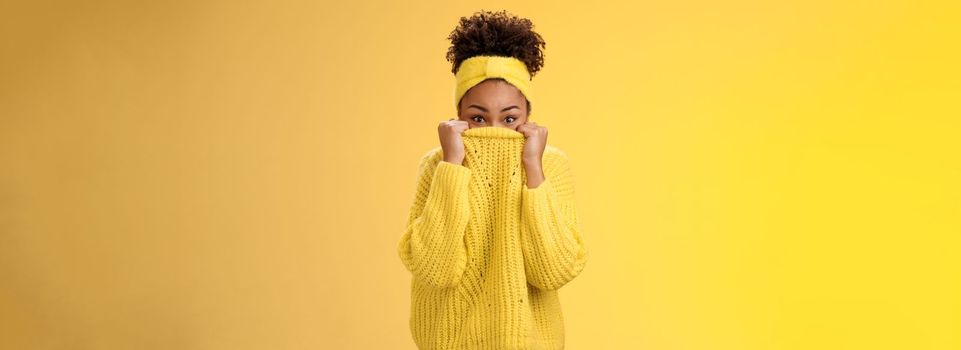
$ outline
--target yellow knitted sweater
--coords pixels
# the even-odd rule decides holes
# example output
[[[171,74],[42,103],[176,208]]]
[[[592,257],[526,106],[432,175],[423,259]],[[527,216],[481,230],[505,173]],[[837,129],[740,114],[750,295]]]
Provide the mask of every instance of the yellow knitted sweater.
[[[466,155],[463,165],[443,161],[442,149],[436,146],[420,159],[417,187],[406,228],[398,245],[398,253],[406,269],[412,273],[409,327],[415,343],[421,349],[564,349],[564,323],[557,290],[581,273],[589,253],[582,237],[574,202],[573,179],[568,156],[557,148],[546,144],[542,162],[545,180],[534,188],[527,188],[525,170],[521,161],[525,137],[521,132],[501,127],[481,127],[465,130],[462,134]]]

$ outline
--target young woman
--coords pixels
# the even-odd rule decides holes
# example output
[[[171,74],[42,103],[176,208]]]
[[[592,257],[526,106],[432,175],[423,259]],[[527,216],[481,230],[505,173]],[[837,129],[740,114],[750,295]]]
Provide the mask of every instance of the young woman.
[[[532,94],[530,79],[542,67],[544,42],[534,30],[530,20],[500,12],[479,11],[469,18],[462,18],[450,37],[452,45],[446,57],[452,62],[456,80],[454,102],[458,116],[437,125],[440,144],[421,157],[416,192],[405,231],[397,248],[404,266],[412,273],[409,327],[415,344],[422,349],[564,349],[564,323],[557,290],[575,278],[584,267],[589,253],[583,241],[574,202],[573,178],[567,154],[547,143],[547,128],[530,121]]]

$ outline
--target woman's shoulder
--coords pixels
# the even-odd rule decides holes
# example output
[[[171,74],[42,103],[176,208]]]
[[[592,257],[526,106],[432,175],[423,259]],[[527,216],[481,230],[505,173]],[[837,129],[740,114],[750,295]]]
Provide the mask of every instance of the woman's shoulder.
[[[570,161],[568,154],[560,148],[547,144],[549,145],[545,145],[544,158],[545,161],[558,162],[562,162],[566,163]]]
[[[567,153],[565,152],[561,149],[555,146],[551,145],[547,144],[549,145],[545,145],[545,154],[549,153],[553,155],[560,156],[566,158],[568,158]]]
[[[436,166],[437,163],[441,160],[443,155],[441,146],[437,146],[430,149],[422,154],[419,161],[419,168],[430,167]]]
[[[423,153],[421,157],[422,160],[433,159],[437,159],[441,158],[442,154],[442,147],[440,146],[436,146]]]

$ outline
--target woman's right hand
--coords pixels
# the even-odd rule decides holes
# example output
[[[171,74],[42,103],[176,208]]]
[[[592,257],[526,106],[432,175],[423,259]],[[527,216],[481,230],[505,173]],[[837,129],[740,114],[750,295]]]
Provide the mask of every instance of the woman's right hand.
[[[463,142],[461,137],[461,133],[469,128],[469,123],[465,121],[453,119],[441,122],[438,126],[438,132],[443,154],[443,160],[455,164],[462,165],[464,159],[466,154]]]

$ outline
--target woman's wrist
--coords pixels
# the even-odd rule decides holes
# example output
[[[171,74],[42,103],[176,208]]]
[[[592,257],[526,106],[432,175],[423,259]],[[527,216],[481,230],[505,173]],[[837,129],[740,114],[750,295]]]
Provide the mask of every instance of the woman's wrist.
[[[545,179],[545,178],[541,164],[539,161],[526,161],[526,159],[523,163],[525,169],[526,177],[527,187],[533,189],[540,185]]]
[[[541,158],[537,157],[538,158],[532,157],[522,157],[522,164],[526,167],[524,168],[539,167],[542,165]]]
[[[459,158],[455,157],[444,157],[443,161],[444,161],[458,165],[463,165],[463,157]]]

